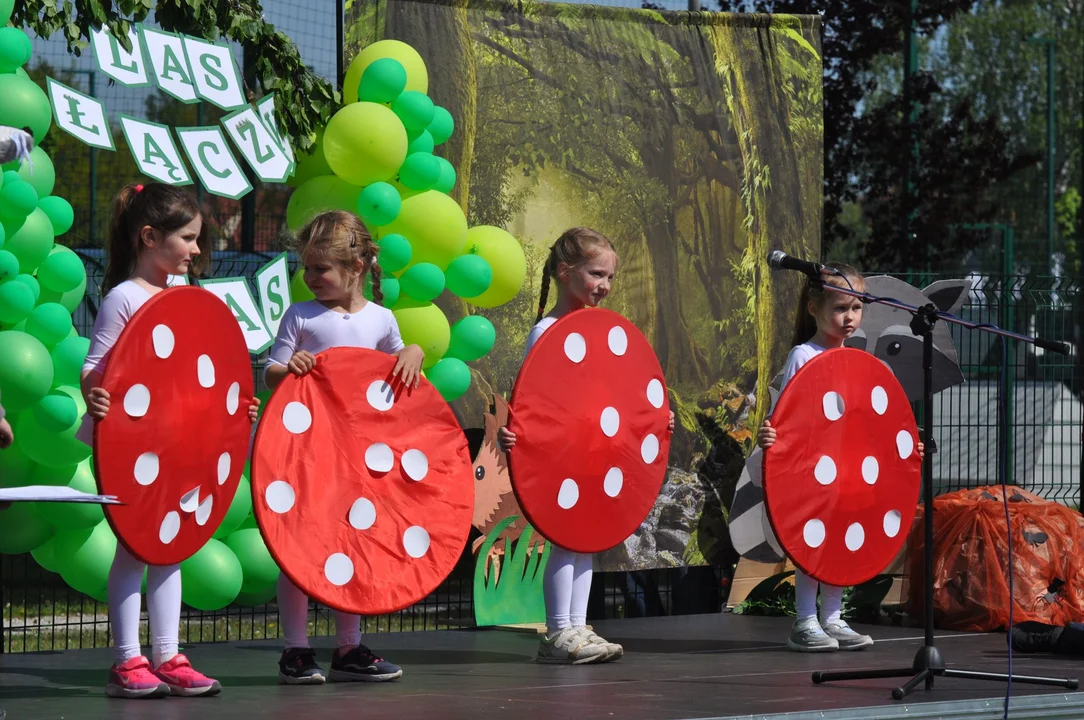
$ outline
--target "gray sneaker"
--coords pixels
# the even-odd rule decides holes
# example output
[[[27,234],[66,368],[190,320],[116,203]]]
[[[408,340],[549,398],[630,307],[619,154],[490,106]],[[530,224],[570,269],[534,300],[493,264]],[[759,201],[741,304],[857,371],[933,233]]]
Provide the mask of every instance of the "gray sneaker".
[[[800,652],[830,652],[838,650],[840,646],[837,640],[827,634],[821,627],[816,618],[808,618],[804,620],[797,620],[794,624],[787,642],[787,648]]]
[[[575,628],[568,627],[561,630],[553,636],[546,635],[541,638],[537,655],[537,662],[552,664],[572,664],[576,665],[602,662],[608,659],[608,652],[604,646],[592,643]]]
[[[834,623],[828,623],[823,626],[824,632],[831,638],[837,641],[840,650],[860,650],[871,646],[875,643],[870,636],[861,634],[855,631],[842,619]]]
[[[600,645],[606,650],[606,656],[598,662],[608,662],[620,659],[623,655],[623,647],[619,644],[610,642],[599,636],[585,626],[576,628],[583,637],[592,645]]]

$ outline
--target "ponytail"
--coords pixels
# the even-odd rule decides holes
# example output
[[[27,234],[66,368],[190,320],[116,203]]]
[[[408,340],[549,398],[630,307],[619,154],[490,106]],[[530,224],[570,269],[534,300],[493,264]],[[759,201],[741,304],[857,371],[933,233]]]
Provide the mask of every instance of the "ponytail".
[[[551,278],[551,274],[548,259],[545,267],[544,267],[541,284],[541,294],[535,323],[538,323],[543,318],[548,298]]]
[[[107,248],[107,262],[101,292],[103,297],[116,286],[128,278],[134,270],[140,238],[131,236],[129,232],[129,210],[133,201],[143,187],[135,184],[128,184],[120,190],[113,202],[113,210]]]

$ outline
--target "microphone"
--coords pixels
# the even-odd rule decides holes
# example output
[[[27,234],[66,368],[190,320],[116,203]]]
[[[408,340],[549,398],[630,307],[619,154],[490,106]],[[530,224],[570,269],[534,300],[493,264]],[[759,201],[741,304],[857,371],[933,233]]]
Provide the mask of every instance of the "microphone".
[[[804,260],[790,256],[779,250],[775,250],[770,253],[768,257],[769,266],[775,269],[788,270],[796,270],[814,278],[819,277],[824,271],[828,274],[839,274],[834,270],[826,267],[822,264]]]

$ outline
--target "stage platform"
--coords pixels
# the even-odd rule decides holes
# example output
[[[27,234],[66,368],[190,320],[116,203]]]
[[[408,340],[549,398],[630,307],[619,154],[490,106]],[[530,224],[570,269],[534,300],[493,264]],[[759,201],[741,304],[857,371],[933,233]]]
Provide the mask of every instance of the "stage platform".
[[[877,646],[862,652],[809,655],[789,652],[784,644],[791,620],[725,614],[597,622],[600,634],[626,646],[626,656],[616,663],[581,667],[540,665],[532,661],[538,639],[531,634],[494,630],[472,630],[373,635],[366,638],[376,651],[404,667],[404,679],[393,683],[330,684],[316,687],[287,687],[276,684],[278,642],[195,645],[183,649],[197,667],[222,681],[224,692],[213,699],[111,700],[103,692],[112,653],[108,650],[0,655],[0,704],[10,720],[231,720],[310,719],[479,720],[669,720],[748,717],[829,718],[1001,718],[1004,684],[939,678],[933,692],[919,691],[903,701],[894,702],[889,693],[900,681],[882,680],[812,685],[810,672],[820,669],[886,668],[909,664],[921,643],[921,631],[907,628],[863,627],[877,639]],[[997,672],[1007,668],[1005,634],[938,633],[938,643],[950,666]],[[1014,683],[1012,718],[1084,718],[1084,693]],[[1014,655],[1016,673],[1065,677],[1084,677],[1084,664],[1069,657]],[[320,638],[318,659],[327,669],[332,639]]]

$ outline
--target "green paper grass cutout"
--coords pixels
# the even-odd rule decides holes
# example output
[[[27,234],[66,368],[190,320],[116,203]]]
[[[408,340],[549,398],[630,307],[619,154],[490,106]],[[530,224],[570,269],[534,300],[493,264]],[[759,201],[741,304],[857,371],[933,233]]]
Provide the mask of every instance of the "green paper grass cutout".
[[[511,515],[501,520],[490,532],[478,552],[474,575],[474,597],[475,621],[477,626],[541,623],[545,621],[545,608],[542,587],[544,568],[549,555],[549,543],[544,543],[541,551],[527,554],[532,545],[533,528],[528,524],[516,541],[505,540],[504,562],[499,572],[491,572],[487,579],[485,570],[490,551],[499,536],[519,516]]]

